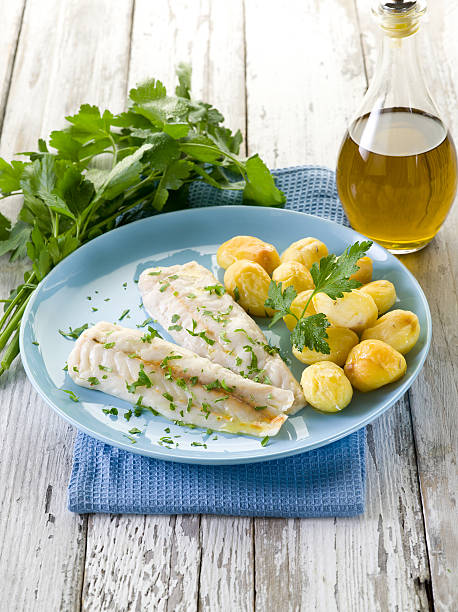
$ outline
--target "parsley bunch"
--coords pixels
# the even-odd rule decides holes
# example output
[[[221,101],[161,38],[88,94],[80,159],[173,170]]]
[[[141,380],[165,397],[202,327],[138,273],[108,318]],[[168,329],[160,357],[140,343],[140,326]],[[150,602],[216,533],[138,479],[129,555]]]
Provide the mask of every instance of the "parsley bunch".
[[[299,318],[290,310],[291,304],[298,294],[291,285],[283,291],[281,282],[271,281],[265,306],[276,311],[270,326],[272,326],[284,316],[289,315],[293,316],[297,322],[291,333],[291,344],[301,352],[305,347],[326,354],[330,354],[330,349],[326,340],[328,336],[326,330],[330,325],[325,315],[320,313],[305,317],[304,315],[314,295],[318,293],[325,293],[334,300],[343,296],[345,292],[349,292],[361,286],[360,282],[349,277],[360,268],[356,263],[369,249],[372,244],[371,240],[355,243],[346,249],[342,255],[338,256],[331,254],[321,259],[319,263],[314,263],[310,270],[315,286]]]
[[[179,83],[174,96],[168,95],[161,81],[152,79],[130,91],[128,110],[117,115],[87,104],[82,105],[77,115],[67,117],[68,126],[62,130],[52,132],[48,144],[40,138],[37,151],[24,153],[30,160],[8,162],[0,158],[0,199],[15,195],[23,196],[23,204],[14,227],[0,212],[0,256],[9,253],[11,262],[28,256],[32,267],[24,274],[24,282],[17,287],[4,302],[4,314],[0,319],[0,352],[6,347],[1,361],[0,374],[9,366],[18,353],[19,326],[26,304],[37,285],[55,265],[80,246],[97,236],[123,224],[153,214],[186,207],[189,184],[200,180],[217,188],[242,191],[244,203],[268,206],[284,205],[285,197],[276,187],[272,175],[256,153],[245,160],[238,155],[242,139],[240,131],[234,133],[222,125],[224,117],[212,105],[191,99],[191,71],[188,65],[180,65],[177,71]]]

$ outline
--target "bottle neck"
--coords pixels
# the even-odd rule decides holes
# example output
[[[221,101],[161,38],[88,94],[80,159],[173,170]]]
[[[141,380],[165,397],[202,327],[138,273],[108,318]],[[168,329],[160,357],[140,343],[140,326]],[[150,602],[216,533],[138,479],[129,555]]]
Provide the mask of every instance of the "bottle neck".
[[[426,112],[437,117],[438,112],[426,85],[417,51],[419,33],[415,33],[405,36],[393,36],[385,31],[382,40],[376,70],[365,97],[362,106],[359,110],[359,116],[365,113],[388,108],[403,108],[414,109]]]

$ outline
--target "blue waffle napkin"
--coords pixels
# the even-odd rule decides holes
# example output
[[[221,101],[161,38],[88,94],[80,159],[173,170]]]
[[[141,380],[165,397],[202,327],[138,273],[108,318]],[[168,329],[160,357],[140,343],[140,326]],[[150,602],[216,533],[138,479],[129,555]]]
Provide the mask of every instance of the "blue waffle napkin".
[[[192,513],[235,515],[241,516],[318,517],[353,516],[364,512],[365,490],[365,430],[361,429],[345,438],[322,448],[284,459],[252,464],[229,466],[205,466],[175,463],[152,459],[112,447],[79,432],[74,449],[73,464],[69,487],[69,509],[74,512],[85,513],[185,514]],[[278,185],[287,196],[287,208],[317,215],[345,224],[347,222],[337,196],[334,173],[327,168],[306,166],[274,170]],[[203,184],[192,185],[189,196],[191,207],[241,203],[241,194],[236,192],[222,192]]]

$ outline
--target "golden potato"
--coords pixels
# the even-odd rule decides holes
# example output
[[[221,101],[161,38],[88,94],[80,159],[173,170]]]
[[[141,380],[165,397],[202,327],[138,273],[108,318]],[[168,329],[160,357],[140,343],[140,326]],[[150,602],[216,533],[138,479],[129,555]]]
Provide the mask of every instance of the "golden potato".
[[[307,237],[291,244],[281,255],[281,263],[289,261],[296,261],[304,265],[309,271],[314,262],[319,262],[321,258],[328,255],[328,250],[325,244],[313,237]]]
[[[306,368],[303,373],[301,379],[301,384],[306,401],[313,407],[318,410],[325,412],[337,412],[343,409],[350,403],[353,393],[352,387],[348,379],[341,368],[334,363],[327,361],[321,361]]]
[[[310,289],[298,294],[291,304],[290,309],[298,318],[301,318],[304,308],[314,290]],[[297,321],[292,315],[286,315],[283,319],[286,325],[291,332],[296,325]],[[311,301],[304,314],[304,317],[316,314],[316,312]]]
[[[224,276],[224,282],[226,290],[233,296],[246,311],[255,316],[273,316],[273,310],[265,308],[264,304],[268,296],[268,290],[271,279],[265,270],[260,264],[245,260],[239,260],[230,265],[227,269]]]
[[[272,245],[252,236],[235,236],[221,245],[217,252],[217,262],[222,268],[226,269],[237,260],[248,260],[257,263],[263,267],[270,276],[274,269],[280,265],[280,258],[276,248]]]
[[[373,263],[370,257],[365,256],[356,261],[359,268],[355,273],[350,276],[350,278],[358,281],[364,284],[368,283],[372,280],[373,268]]]
[[[363,392],[367,392],[400,379],[406,373],[406,361],[402,354],[397,351],[391,346],[381,340],[373,339],[368,340],[364,340],[357,345],[350,351],[344,369],[345,373],[353,386],[357,389]]]
[[[389,310],[394,304],[396,300],[396,293],[394,285],[390,281],[384,280],[376,280],[365,285],[358,290],[369,295],[372,297],[377,306],[379,314],[383,314]]]
[[[332,362],[340,366],[343,366],[351,349],[358,344],[359,340],[358,336],[352,330],[345,328],[332,326],[327,328],[327,340],[331,353],[327,354],[311,350],[306,347],[301,352],[295,347],[293,347],[293,353],[296,358],[302,362],[309,365],[317,362],[324,361]]]
[[[373,299],[370,295],[355,290],[346,294],[341,298],[334,300],[324,293],[318,293],[312,299],[314,307],[317,313],[321,312],[325,314],[331,324],[338,327],[345,327],[351,329],[358,334],[366,328],[371,326],[376,322],[378,314],[377,307]]]
[[[409,311],[399,310],[395,310],[387,313],[378,319],[374,326],[366,329],[361,336],[361,340],[374,339],[378,339],[388,344],[402,354],[408,353],[416,343],[420,334],[420,326],[417,315]]]
[[[297,293],[298,294],[303,291],[314,288],[314,285],[312,277],[308,269],[300,263],[295,261],[289,261],[279,265],[274,271],[272,275],[272,279],[277,282],[282,282],[282,290],[286,289],[289,286],[293,286]]]

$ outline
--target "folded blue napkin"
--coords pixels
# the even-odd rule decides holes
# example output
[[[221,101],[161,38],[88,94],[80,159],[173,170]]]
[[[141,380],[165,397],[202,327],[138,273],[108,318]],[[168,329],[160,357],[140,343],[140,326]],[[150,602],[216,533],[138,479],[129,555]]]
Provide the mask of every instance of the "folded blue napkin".
[[[85,513],[185,514],[190,513],[217,514],[244,516],[315,517],[353,516],[364,512],[365,490],[365,430],[361,429],[345,438],[327,446],[285,459],[252,464],[228,466],[205,466],[168,462],[145,457],[109,446],[82,433],[78,433],[74,449],[73,464],[69,487],[69,509],[74,512]],[[287,196],[286,208],[306,212],[347,224],[345,216],[337,196],[334,173],[327,168],[303,166],[274,171],[278,185]],[[192,186],[189,196],[191,207],[241,203],[239,192],[220,191],[200,183]]]

